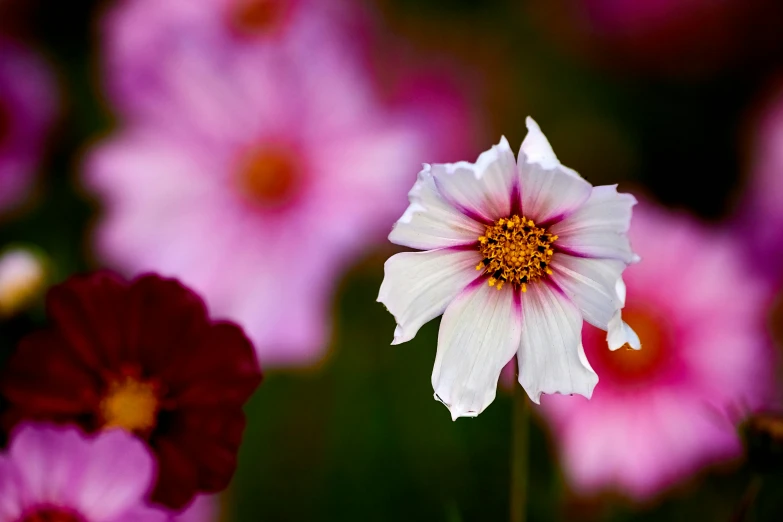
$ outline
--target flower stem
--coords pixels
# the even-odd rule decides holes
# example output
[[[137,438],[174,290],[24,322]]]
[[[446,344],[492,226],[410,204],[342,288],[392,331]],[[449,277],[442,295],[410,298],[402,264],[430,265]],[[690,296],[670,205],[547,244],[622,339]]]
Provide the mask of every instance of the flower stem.
[[[529,416],[529,408],[527,404],[527,396],[522,386],[515,382],[514,384],[511,459],[510,513],[510,522],[524,522],[526,518],[527,480],[527,471]]]

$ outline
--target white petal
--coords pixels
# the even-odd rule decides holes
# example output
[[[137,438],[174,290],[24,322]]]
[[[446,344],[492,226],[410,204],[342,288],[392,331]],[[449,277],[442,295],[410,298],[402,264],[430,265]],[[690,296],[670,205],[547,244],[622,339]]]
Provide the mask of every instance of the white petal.
[[[627,344],[627,345],[636,350],[641,349],[641,343],[639,337],[631,327],[621,319],[621,310],[618,310],[609,322],[607,334],[607,342],[610,350],[616,350]]]
[[[538,224],[549,224],[562,219],[578,210],[589,198],[592,186],[574,171],[562,166],[556,157],[548,141],[534,121],[528,117],[526,121],[529,131],[522,144],[518,160],[522,210],[526,217],[532,219]]]
[[[393,256],[385,262],[385,275],[377,300],[383,303],[394,316],[397,323],[392,344],[400,344],[413,338],[421,326],[443,313],[450,302],[469,284],[481,276],[482,272],[474,269],[481,260],[481,256],[477,250],[442,249],[425,252],[400,253]]]
[[[518,182],[516,161],[507,141],[504,136],[498,144],[488,151],[482,153],[475,163],[461,162],[450,164],[437,164],[432,166],[432,172],[437,186],[442,196],[453,205],[467,215],[484,222],[488,223],[510,215],[512,198],[518,197]]]
[[[615,287],[616,294],[621,303],[621,306],[624,307],[625,306],[627,290],[624,280],[621,277],[616,280]]]
[[[551,227],[549,231],[560,236],[555,245],[561,251],[582,257],[609,258],[618,259],[628,263],[638,262],[639,258],[632,251],[627,234],[630,224],[632,209],[637,200],[630,194],[619,194],[614,185],[594,187],[588,201],[575,213]]]
[[[475,243],[478,237],[484,234],[485,226],[468,217],[448,203],[440,194],[435,185],[430,166],[425,165],[409,194],[410,205],[395,225],[389,237],[390,241],[396,244],[424,250]]]
[[[522,334],[518,357],[520,370],[519,381],[533,402],[539,403],[541,393],[581,394],[589,399],[599,378],[587,363],[584,353],[580,353],[582,318],[576,305],[565,295],[547,283],[536,283],[528,286],[528,291],[522,295]]]
[[[589,323],[604,330],[608,330],[608,325],[613,316],[623,305],[616,291],[616,284],[626,266],[624,262],[616,260],[579,258],[558,252],[554,256],[550,265],[553,271],[552,279],[579,308],[584,319]]]
[[[528,132],[522,143],[520,151],[520,156],[524,154],[528,162],[540,164],[544,169],[552,169],[556,167],[560,164],[550,144],[538,125],[529,115],[526,119],[526,125]]]
[[[459,417],[473,417],[478,415],[494,400],[498,379],[502,369],[514,355],[519,345],[521,319],[518,294],[510,288],[501,290],[491,287],[481,280],[467,288],[447,308],[440,326],[437,354],[432,376],[432,383],[436,398],[448,407],[454,420]]]

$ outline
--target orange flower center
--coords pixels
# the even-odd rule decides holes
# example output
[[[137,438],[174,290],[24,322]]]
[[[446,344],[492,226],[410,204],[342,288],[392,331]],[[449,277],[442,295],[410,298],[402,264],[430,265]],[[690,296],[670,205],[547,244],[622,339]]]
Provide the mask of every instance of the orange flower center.
[[[524,216],[514,215],[508,218],[501,218],[492,225],[487,226],[485,235],[479,237],[479,250],[484,260],[475,268],[489,275],[488,284],[500,290],[505,283],[509,283],[525,292],[526,285],[552,273],[549,267],[553,254],[552,245],[558,237],[549,233]]]
[[[18,519],[18,522],[84,522],[84,518],[76,513],[66,509],[54,507],[43,507],[41,508],[37,508],[22,515],[22,517]]]
[[[262,147],[252,150],[243,159],[239,168],[239,189],[253,203],[263,207],[278,207],[287,202],[295,195],[300,185],[301,177],[301,170],[296,157],[290,150],[276,147]]]
[[[625,307],[622,312],[623,320],[629,324],[638,335],[642,345],[641,350],[635,350],[626,345],[614,351],[607,350],[605,342],[605,332],[600,332],[600,338],[594,343],[597,347],[591,355],[597,359],[597,363],[612,375],[612,380],[630,383],[642,383],[646,377],[653,375],[662,367],[667,356],[667,348],[669,344],[669,335],[665,323],[653,311],[636,307]]]
[[[270,32],[282,19],[285,13],[287,0],[236,0],[232,14],[232,19],[233,25],[241,34],[250,35],[256,35]]]
[[[104,397],[101,402],[100,407],[104,428],[119,427],[131,432],[145,432],[155,428],[159,406],[158,388],[155,383],[141,381],[128,376],[111,382]]]

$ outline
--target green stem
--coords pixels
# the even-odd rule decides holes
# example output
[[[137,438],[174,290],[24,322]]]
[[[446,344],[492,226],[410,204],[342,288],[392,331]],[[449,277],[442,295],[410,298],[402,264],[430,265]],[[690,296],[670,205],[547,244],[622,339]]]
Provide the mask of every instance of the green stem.
[[[527,396],[522,386],[515,382],[514,384],[511,459],[510,513],[510,522],[524,522],[526,518],[527,480],[527,471],[529,416],[529,408],[527,402]]]

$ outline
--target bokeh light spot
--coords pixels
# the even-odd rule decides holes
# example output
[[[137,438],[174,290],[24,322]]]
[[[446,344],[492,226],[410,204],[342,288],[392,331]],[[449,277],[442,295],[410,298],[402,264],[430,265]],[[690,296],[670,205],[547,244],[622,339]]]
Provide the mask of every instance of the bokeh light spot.
[[[239,184],[241,192],[253,203],[261,207],[270,208],[279,207],[292,200],[301,187],[301,168],[298,160],[292,151],[284,147],[267,146],[254,149],[244,157],[239,169]]]

